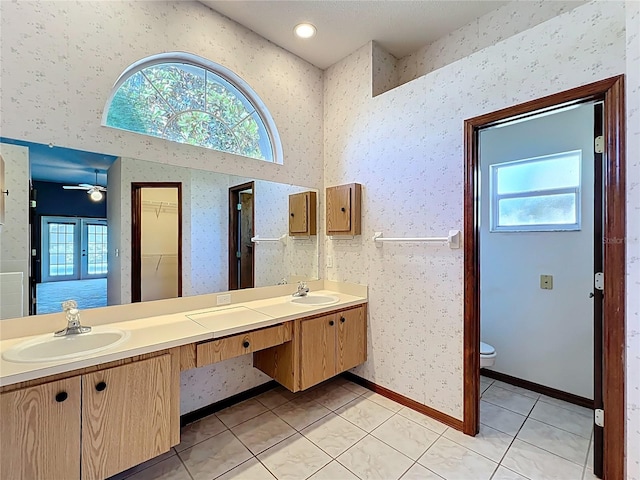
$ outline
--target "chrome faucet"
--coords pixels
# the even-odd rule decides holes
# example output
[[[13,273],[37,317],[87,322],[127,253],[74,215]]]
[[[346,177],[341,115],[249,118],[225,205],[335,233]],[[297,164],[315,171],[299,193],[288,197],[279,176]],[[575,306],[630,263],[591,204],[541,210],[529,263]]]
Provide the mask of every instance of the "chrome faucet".
[[[77,307],[77,302],[74,300],[68,300],[62,303],[62,307],[65,313],[67,322],[67,327],[54,333],[54,336],[58,337],[86,333],[91,331],[91,327],[80,325],[80,313]]]
[[[298,286],[296,292],[292,294],[292,296],[297,297],[306,296],[309,291],[309,288],[306,283],[301,281],[302,282],[298,282]]]

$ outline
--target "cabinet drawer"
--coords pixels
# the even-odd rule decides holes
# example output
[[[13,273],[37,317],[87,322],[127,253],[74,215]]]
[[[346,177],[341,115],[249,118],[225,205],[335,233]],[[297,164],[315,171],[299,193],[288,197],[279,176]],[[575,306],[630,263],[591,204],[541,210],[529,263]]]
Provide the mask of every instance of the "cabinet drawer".
[[[196,347],[196,366],[199,367],[218,362],[278,345],[291,341],[291,322],[288,323],[223,338],[199,344]]]

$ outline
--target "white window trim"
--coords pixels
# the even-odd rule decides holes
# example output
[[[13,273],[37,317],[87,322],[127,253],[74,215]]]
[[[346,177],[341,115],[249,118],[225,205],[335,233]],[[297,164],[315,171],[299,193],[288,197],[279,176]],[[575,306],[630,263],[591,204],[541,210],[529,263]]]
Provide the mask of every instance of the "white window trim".
[[[532,232],[581,231],[581,209],[582,161],[579,162],[579,186],[573,187],[539,190],[534,190],[523,192],[503,194],[496,193],[497,187],[497,172],[501,167],[519,164],[533,163],[574,154],[578,154],[582,160],[582,150],[573,150],[554,154],[507,162],[497,163],[489,165],[490,171],[490,186],[489,190],[490,200],[490,210],[489,214],[490,226],[490,232],[506,233],[511,232]],[[576,222],[572,224],[542,224],[520,225],[498,225],[498,205],[500,200],[514,198],[539,197],[568,193],[574,193],[576,200]]]

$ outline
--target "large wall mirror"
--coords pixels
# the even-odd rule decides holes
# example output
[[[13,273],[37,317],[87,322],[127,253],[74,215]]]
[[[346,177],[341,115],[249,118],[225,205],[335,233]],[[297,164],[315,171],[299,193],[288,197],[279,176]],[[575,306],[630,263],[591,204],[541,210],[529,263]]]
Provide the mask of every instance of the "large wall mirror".
[[[261,287],[318,278],[318,237],[288,237],[289,195],[311,190],[304,187],[156,163],[132,158],[116,157],[0,137],[0,153],[5,162],[5,183],[10,192],[7,198],[5,223],[0,234],[0,293],[2,297],[0,318],[13,318],[31,313],[40,314],[60,312],[60,302],[70,298],[77,299],[81,309],[129,303],[135,300],[133,282],[146,281],[143,291],[157,287],[160,296],[191,296],[239,288]],[[163,198],[160,190],[152,191],[136,204],[135,185],[180,184],[180,196]],[[132,227],[138,211],[145,219],[144,244],[136,254],[136,243],[142,240]],[[175,234],[177,217],[180,221],[179,246],[168,238]],[[177,271],[180,276],[178,289],[171,286]],[[156,298],[152,291],[147,298]],[[137,264],[142,272],[135,272]]]

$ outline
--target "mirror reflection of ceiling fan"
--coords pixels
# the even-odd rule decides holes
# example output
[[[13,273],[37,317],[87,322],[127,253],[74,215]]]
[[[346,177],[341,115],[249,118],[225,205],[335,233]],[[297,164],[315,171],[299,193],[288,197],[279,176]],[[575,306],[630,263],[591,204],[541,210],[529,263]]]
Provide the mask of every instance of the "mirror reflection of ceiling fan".
[[[96,184],[99,170],[95,169],[96,180],[94,185],[84,183],[74,186],[64,185],[62,189],[73,190],[86,190],[91,199],[96,202],[103,200],[103,192],[107,191],[106,187],[101,186]]]

